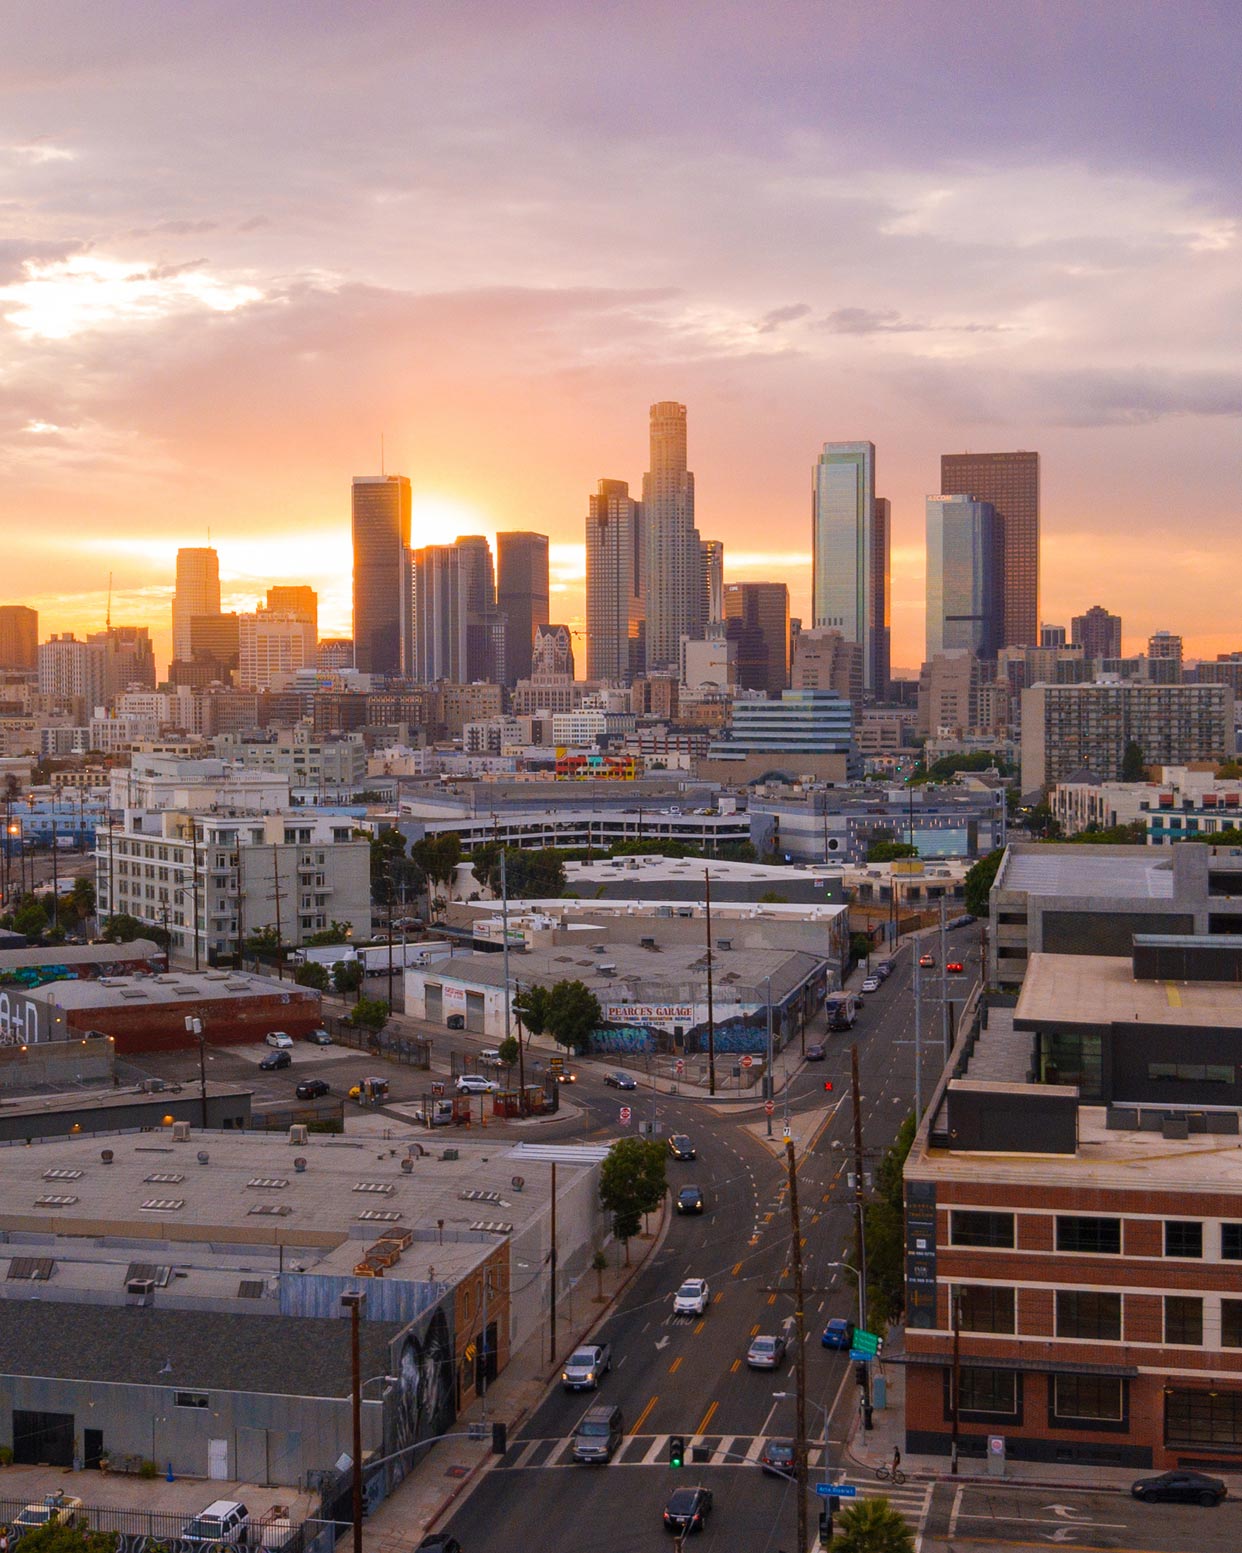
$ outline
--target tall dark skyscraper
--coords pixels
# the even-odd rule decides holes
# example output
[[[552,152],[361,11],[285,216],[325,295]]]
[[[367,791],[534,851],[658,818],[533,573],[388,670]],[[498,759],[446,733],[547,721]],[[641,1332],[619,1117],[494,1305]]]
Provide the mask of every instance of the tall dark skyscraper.
[[[413,672],[412,596],[410,551],[411,515],[411,487],[407,477],[396,475],[353,478],[351,496],[353,556],[353,627],[355,667],[361,672],[394,676],[409,675]]]
[[[1000,561],[999,596],[1000,646],[1038,646],[1040,639],[1040,481],[1039,454],[1031,451],[949,455],[941,456],[941,495],[966,495],[991,504],[995,511]]]
[[[648,669],[675,667],[679,661],[681,635],[700,637],[702,628],[702,559],[695,519],[694,475],[687,468],[687,407],[674,401],[654,403],[650,411],[650,467],[643,480],[643,505],[646,534],[646,656]]]
[[[643,505],[630,497],[626,481],[605,479],[598,482],[597,493],[590,497],[586,529],[586,625],[588,678],[626,684],[645,671],[645,639],[643,582],[646,560]]]
[[[760,690],[775,696],[788,687],[790,663],[790,620],[788,587],[782,583],[759,582],[725,584],[723,600],[727,639],[737,642],[737,684],[744,689]]]
[[[497,533],[497,583],[498,607],[506,618],[506,681],[510,684],[530,676],[532,649],[537,626],[549,624],[550,589],[549,584],[549,543],[546,535],[523,531],[509,531]]]

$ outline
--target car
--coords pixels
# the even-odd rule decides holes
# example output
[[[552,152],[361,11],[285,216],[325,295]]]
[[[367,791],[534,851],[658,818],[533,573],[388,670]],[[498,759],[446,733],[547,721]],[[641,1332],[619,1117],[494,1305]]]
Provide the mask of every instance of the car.
[[[577,1348],[564,1363],[561,1379],[564,1389],[574,1391],[584,1389],[596,1389],[604,1374],[608,1373],[612,1367],[611,1352],[609,1344],[590,1344]]]
[[[621,1444],[624,1431],[624,1422],[621,1407],[614,1405],[597,1405],[590,1408],[580,1421],[576,1430],[572,1455],[575,1462],[584,1463],[607,1464]]]
[[[51,1525],[66,1524],[72,1521],[74,1513],[83,1504],[80,1497],[68,1495],[58,1490],[45,1496],[42,1502],[27,1504],[14,1519],[14,1528],[29,1529]]]
[[[268,1053],[259,1064],[260,1070],[270,1071],[288,1068],[293,1064],[290,1052],[286,1050],[276,1050]]]
[[[446,1020],[446,1027],[451,1030],[464,1030],[466,1024],[465,1017],[460,1014],[450,1014]]]
[[[305,1038],[308,1043],[323,1047],[334,1045],[333,1038],[326,1029],[319,1028],[309,1032]]]
[[[689,1185],[679,1190],[676,1200],[676,1211],[680,1214],[701,1214],[704,1210],[704,1196],[702,1191],[698,1186]]]
[[[1197,1503],[1207,1507],[1215,1507],[1228,1495],[1227,1485],[1221,1480],[1195,1470],[1178,1468],[1153,1477],[1136,1480],[1131,1487],[1132,1496],[1147,1503]]]
[[[890,961],[882,961],[877,964],[875,968],[875,973],[882,980],[887,980],[893,971],[893,967]]]
[[[281,1031],[271,1031],[266,1034],[264,1039],[267,1046],[277,1049],[291,1049],[294,1043],[288,1033]]]
[[[934,955],[930,953],[924,953],[919,958],[918,964],[922,968],[935,968],[936,963]]]
[[[712,1494],[708,1489],[698,1486],[677,1489],[668,1500],[663,1513],[663,1523],[666,1529],[681,1535],[703,1530],[705,1521],[712,1508]]]
[[[710,1292],[707,1280],[695,1278],[685,1280],[674,1295],[673,1315],[704,1315],[710,1299]]]
[[[623,1090],[637,1090],[637,1082],[631,1074],[618,1071],[605,1074],[604,1079],[605,1085]]]
[[[883,983],[877,975],[869,975],[863,981],[860,989],[862,993],[867,994],[877,992]]]
[[[793,1441],[787,1438],[774,1438],[766,1441],[759,1456],[762,1472],[766,1475],[776,1475],[789,1478],[795,1473],[795,1451]]]
[[[215,1543],[236,1543],[244,1541],[249,1529],[249,1514],[245,1505],[237,1501],[215,1500],[182,1528],[180,1536],[183,1541],[202,1544]]]
[[[695,1148],[690,1138],[683,1134],[672,1134],[668,1140],[668,1149],[673,1158],[682,1161],[694,1160],[697,1156]]]
[[[809,1062],[817,1062],[825,1060],[826,1052],[824,1045],[820,1043],[815,1043],[806,1047],[805,1056],[805,1060]]]
[[[842,1318],[833,1318],[828,1321],[822,1334],[821,1345],[826,1348],[849,1349],[852,1345],[855,1328],[853,1321]]]
[[[428,1535],[418,1545],[417,1553],[463,1553],[462,1546],[458,1539],[451,1535],[442,1532]]]
[[[786,1339],[780,1335],[760,1335],[753,1338],[746,1354],[746,1362],[749,1368],[777,1370],[784,1360],[787,1348]]]
[[[476,1094],[495,1093],[498,1087],[495,1081],[478,1074],[462,1074],[456,1080],[455,1087],[458,1092],[464,1094]]]
[[[295,1094],[298,1099],[309,1100],[320,1098],[330,1093],[330,1086],[324,1079],[308,1079],[298,1083],[295,1089]]]
[[[572,1084],[577,1082],[577,1075],[575,1071],[562,1068],[556,1072],[556,1078],[558,1083],[563,1084]]]
[[[964,965],[961,961],[951,960],[946,963],[946,972],[950,974],[962,974],[964,971]]]

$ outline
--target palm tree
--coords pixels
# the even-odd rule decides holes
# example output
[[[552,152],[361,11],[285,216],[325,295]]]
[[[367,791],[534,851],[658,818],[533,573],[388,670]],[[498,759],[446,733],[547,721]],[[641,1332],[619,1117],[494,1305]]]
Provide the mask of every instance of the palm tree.
[[[911,1529],[901,1514],[883,1496],[857,1500],[843,1512],[832,1545],[833,1553],[913,1553],[914,1539]]]

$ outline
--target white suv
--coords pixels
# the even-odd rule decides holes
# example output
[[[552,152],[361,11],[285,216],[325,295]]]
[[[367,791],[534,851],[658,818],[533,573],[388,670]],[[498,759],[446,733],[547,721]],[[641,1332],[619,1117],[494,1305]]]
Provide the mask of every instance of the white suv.
[[[459,1093],[474,1094],[495,1093],[498,1087],[495,1082],[477,1074],[461,1074],[456,1081],[455,1087]]]
[[[709,1285],[705,1279],[686,1279],[674,1296],[673,1315],[704,1315],[710,1299]]]

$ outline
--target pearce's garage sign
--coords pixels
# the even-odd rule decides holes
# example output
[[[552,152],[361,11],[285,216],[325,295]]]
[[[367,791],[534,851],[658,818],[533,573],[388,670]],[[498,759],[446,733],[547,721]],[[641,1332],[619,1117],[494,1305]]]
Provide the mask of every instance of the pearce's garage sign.
[[[688,1003],[663,1005],[649,1004],[627,1004],[606,1004],[603,1011],[605,1019],[613,1023],[628,1023],[642,1025],[692,1023],[695,1016],[694,1005]]]

